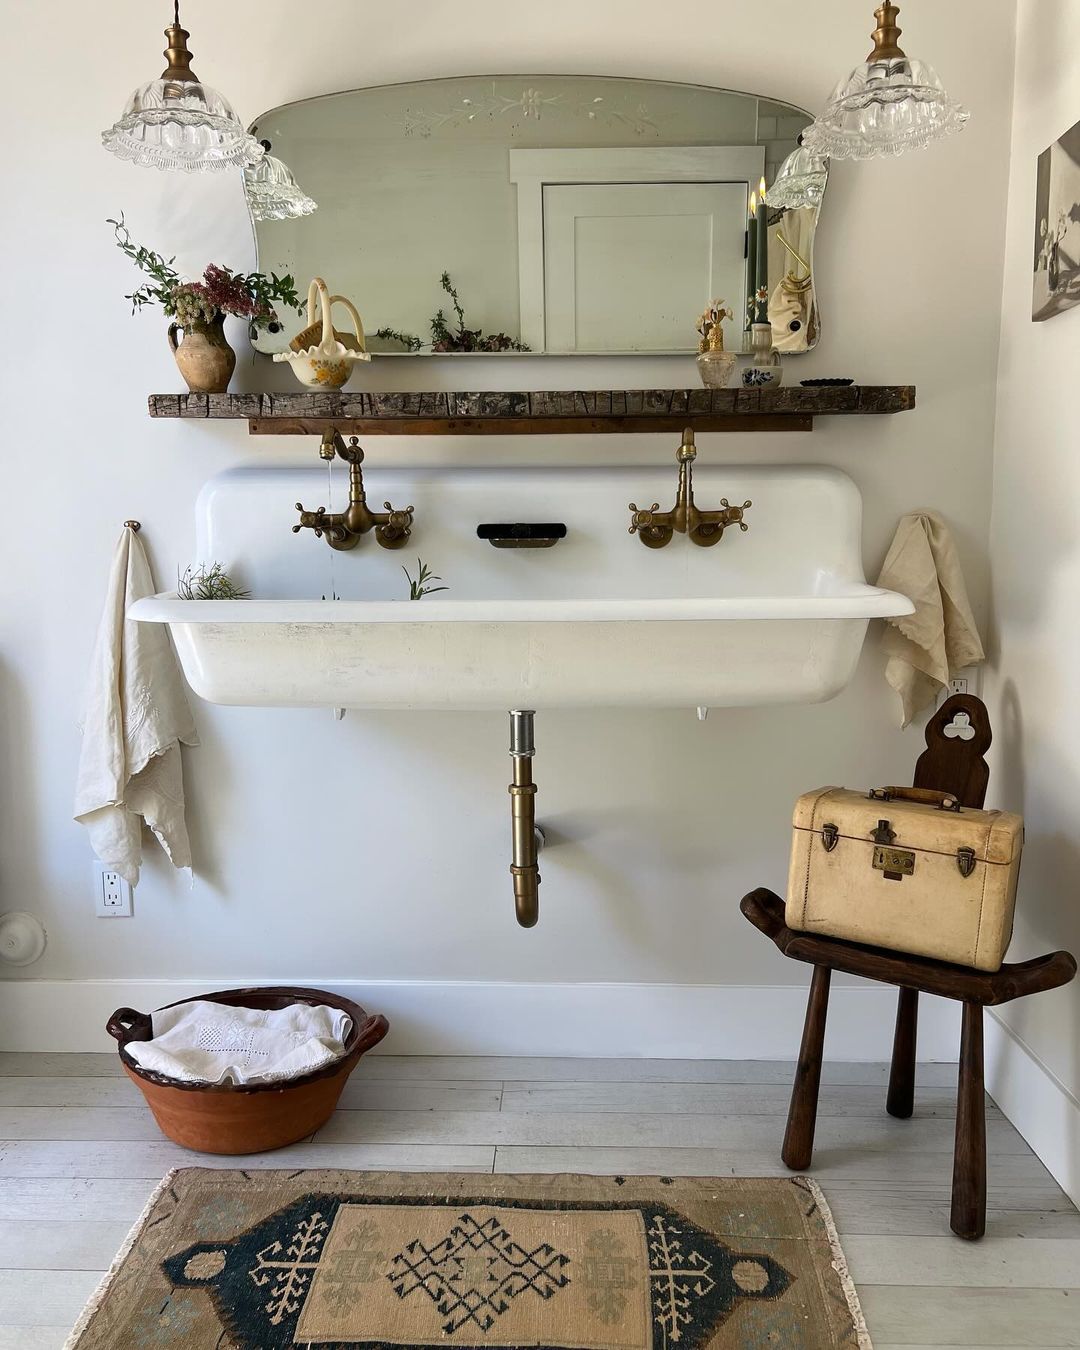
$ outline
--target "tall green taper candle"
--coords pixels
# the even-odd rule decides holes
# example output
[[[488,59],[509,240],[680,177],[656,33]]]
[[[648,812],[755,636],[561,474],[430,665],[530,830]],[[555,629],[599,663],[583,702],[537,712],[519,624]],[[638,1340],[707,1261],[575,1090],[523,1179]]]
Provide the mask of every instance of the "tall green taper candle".
[[[757,207],[756,277],[755,286],[759,296],[755,311],[755,322],[768,323],[768,236],[766,190],[765,180],[762,176]],[[762,300],[759,295],[763,292],[766,298]]]
[[[757,242],[757,199],[755,191],[750,193],[747,235],[746,299],[744,327],[748,328],[756,317],[756,305],[754,294],[757,282],[756,260]]]

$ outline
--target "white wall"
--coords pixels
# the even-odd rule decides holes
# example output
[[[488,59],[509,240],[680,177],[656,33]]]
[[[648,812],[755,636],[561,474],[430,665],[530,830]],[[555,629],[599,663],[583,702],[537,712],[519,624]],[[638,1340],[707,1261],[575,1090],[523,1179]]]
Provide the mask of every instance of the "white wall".
[[[1012,956],[1022,960],[1061,947],[1080,953],[1080,725],[1076,717],[1080,643],[1076,609],[1080,590],[1080,453],[1075,386],[1080,362],[1080,307],[1038,325],[1030,321],[1036,165],[1039,154],[1080,118],[1080,9],[1070,0],[1022,0],[1019,10],[1015,99],[1004,282],[991,545],[993,573],[993,636],[987,696],[997,736],[992,780],[1001,803],[1026,815],[1026,840]],[[992,1087],[1075,1198],[1080,1191],[1080,982],[1065,989],[1009,1005],[999,1015],[1013,1036],[1002,1039]]]
[[[0,214],[5,270],[3,631],[0,635],[1,909],[27,908],[44,918],[51,940],[44,960],[10,979],[77,981],[185,980],[210,986],[233,979],[649,982],[665,986],[804,985],[807,972],[783,960],[738,914],[738,897],[759,883],[784,888],[791,805],[798,792],[827,781],[866,784],[903,778],[923,744],[918,730],[902,734],[872,645],[851,688],[825,707],[716,713],[702,727],[692,713],[554,713],[538,720],[539,813],[549,828],[539,928],[525,933],[514,925],[509,885],[506,726],[500,715],[353,715],[339,725],[327,713],[197,707],[203,745],[186,757],[197,879],[194,890],[151,847],[132,922],[93,918],[88,843],[70,817],[81,691],[112,546],[125,517],[139,517],[162,585],[191,557],[195,492],[212,472],[236,463],[310,463],[315,445],[292,439],[249,440],[245,426],[148,421],[145,394],[179,387],[159,316],[129,317],[123,295],[137,280],[103,220],[123,208],[136,234],[197,272],[208,259],[244,266],[251,243],[236,181],[187,181],[118,164],[96,142],[134,84],[157,73],[167,7],[119,0],[99,14],[93,65],[56,35],[84,11],[68,1],[19,8],[0,98],[6,104],[5,181],[19,186]],[[825,461],[847,469],[864,492],[866,571],[875,576],[900,513],[925,504],[952,521],[978,616],[987,615],[986,555],[1012,59],[1010,25],[995,28],[974,61],[967,46],[982,3],[907,6],[910,51],[930,57],[974,113],[964,136],[896,162],[835,166],[817,250],[825,334],[817,352],[790,364],[791,377],[846,373],[865,383],[916,383],[919,409],[893,418],[823,420],[813,436],[702,436],[706,460]],[[872,7],[863,0],[773,0],[767,5],[675,0],[664,8],[621,0],[381,4],[323,0],[315,23],[283,0],[188,1],[184,8],[200,75],[226,91],[243,115],[336,88],[478,70],[551,69],[715,82],[817,107],[844,69],[864,57]],[[379,363],[378,376],[445,387],[677,386],[696,382],[690,360]],[[672,436],[629,438],[418,440],[369,445],[371,460],[673,462]],[[1067,526],[1052,504],[1010,541],[1035,559],[1065,549]],[[754,1030],[732,1019],[714,1029],[716,1053],[740,1054]],[[25,1000],[6,998],[8,1043],[33,1044]],[[775,1001],[784,1045],[797,1044],[797,998]],[[703,1037],[673,1014],[664,1024],[674,1051]],[[1070,782],[1064,771],[1039,775],[1040,795]],[[1061,841],[1047,843],[1049,872],[1070,856]],[[543,1019],[530,1014],[529,1043],[544,1039]],[[89,1022],[70,1031],[83,1044],[98,1034]],[[244,363],[237,381],[250,386],[262,374]],[[363,569],[363,549],[339,565]]]

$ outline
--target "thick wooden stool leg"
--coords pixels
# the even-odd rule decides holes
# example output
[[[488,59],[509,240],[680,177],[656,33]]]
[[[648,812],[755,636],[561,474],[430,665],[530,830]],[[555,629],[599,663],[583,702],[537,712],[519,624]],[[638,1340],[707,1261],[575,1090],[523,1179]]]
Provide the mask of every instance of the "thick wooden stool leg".
[[[914,1108],[914,1101],[918,1011],[918,991],[902,987],[899,992],[889,1084],[887,1098],[887,1112],[895,1117],[906,1119],[912,1116]]]
[[[959,1236],[968,1240],[982,1237],[985,1231],[986,1199],[986,1152],[983,1041],[983,1010],[980,1004],[965,1002],[963,1008],[952,1195],[951,1228]]]
[[[781,1158],[790,1169],[801,1171],[811,1166],[831,976],[830,967],[815,965],[808,1001],[803,1035]]]

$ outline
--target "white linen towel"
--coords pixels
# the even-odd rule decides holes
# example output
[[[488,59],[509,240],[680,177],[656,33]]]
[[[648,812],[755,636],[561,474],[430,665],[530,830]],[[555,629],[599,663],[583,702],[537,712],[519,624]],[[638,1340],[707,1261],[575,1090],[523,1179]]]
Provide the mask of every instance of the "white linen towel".
[[[906,727],[920,711],[933,704],[939,692],[948,687],[951,673],[984,661],[985,654],[969,602],[966,586],[950,531],[941,518],[928,510],[905,515],[901,520],[877,583],[881,587],[907,595],[915,606],[915,614],[887,619],[882,644],[887,655],[886,678],[902,699],[902,726]]]
[[[125,617],[128,605],[156,590],[143,546],[133,529],[125,527],[115,550],[105,603],[92,658],[74,808],[76,820],[86,825],[93,850],[106,866],[120,873],[133,887],[138,881],[142,855],[141,832],[143,821],[149,825],[177,869],[192,865],[185,816],[180,744],[198,745],[199,739],[165,625],[133,622]]]
[[[295,1004],[279,1010],[257,1010],[196,1000],[152,1013],[152,1040],[128,1042],[127,1051],[140,1066],[183,1081],[247,1084],[296,1078],[343,1057],[352,1019],[342,1010],[324,1005]]]

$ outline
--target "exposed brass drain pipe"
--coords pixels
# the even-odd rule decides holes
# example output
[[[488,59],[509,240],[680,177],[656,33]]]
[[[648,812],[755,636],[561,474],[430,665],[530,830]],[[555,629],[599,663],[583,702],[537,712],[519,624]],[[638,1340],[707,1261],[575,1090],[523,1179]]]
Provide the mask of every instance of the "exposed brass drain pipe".
[[[538,832],[535,822],[535,798],[537,789],[532,780],[531,760],[535,752],[534,739],[534,712],[530,710],[512,710],[510,714],[511,745],[510,752],[513,759],[513,782],[509,787],[512,809],[512,864],[510,869],[513,879],[516,915],[519,925],[528,928],[536,925],[538,918],[538,892],[540,877],[537,861],[538,851]]]

